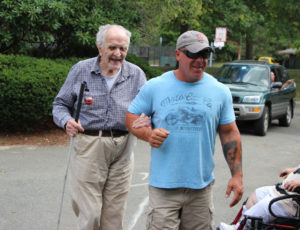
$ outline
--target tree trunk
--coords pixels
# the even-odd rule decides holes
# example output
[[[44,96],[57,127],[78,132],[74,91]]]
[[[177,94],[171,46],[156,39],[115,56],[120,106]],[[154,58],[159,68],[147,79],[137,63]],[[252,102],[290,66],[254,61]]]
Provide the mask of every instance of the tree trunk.
[[[246,60],[250,60],[253,59],[253,43],[252,39],[251,39],[247,37],[246,38],[246,47],[245,58]]]
[[[185,24],[181,24],[180,29],[180,34],[184,33],[184,32],[188,31],[188,24],[184,23]]]

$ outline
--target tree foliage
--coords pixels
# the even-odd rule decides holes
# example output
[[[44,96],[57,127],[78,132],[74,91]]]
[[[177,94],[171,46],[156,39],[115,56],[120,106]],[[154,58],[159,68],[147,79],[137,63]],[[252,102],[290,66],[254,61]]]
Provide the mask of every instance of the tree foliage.
[[[268,9],[269,9],[270,20],[268,25],[270,29],[268,31],[270,35],[276,37],[276,42],[283,47],[286,47],[287,45],[292,48],[300,48],[300,2],[296,0],[288,0],[284,1],[276,0],[266,0]]]
[[[89,0],[85,1],[77,0],[2,0],[0,3],[0,19],[1,25],[0,38],[1,42],[0,49],[0,53],[25,53],[30,48],[32,48],[34,56],[43,56],[50,57],[80,55],[83,52],[86,56],[96,52],[95,45],[95,38],[99,25],[109,23],[113,23],[122,24],[123,26],[132,28],[139,24],[139,15],[131,12],[129,5],[133,5],[130,1],[114,0]]]
[[[157,35],[162,36],[165,45],[170,44],[174,45],[179,34],[188,29],[193,29],[201,31],[205,33],[211,41],[214,39],[216,27],[227,27],[228,30],[227,39],[241,44],[243,49],[243,56],[247,59],[251,59],[260,55],[275,55],[278,50],[290,47],[298,47],[299,29],[300,2],[296,0],[288,0],[284,1],[276,0],[254,0],[250,1],[246,0],[197,0],[193,1],[177,0],[156,0],[152,1],[140,1],[143,11],[143,22],[146,23],[145,30],[141,29],[147,38],[146,30],[151,32],[152,41],[159,41],[158,37],[154,37],[155,31]],[[237,57],[237,46],[230,43],[226,43],[225,47],[217,53],[222,53],[228,61],[229,55],[233,59]],[[285,15],[281,12],[287,12]]]
[[[95,36],[99,25],[109,23],[121,24],[132,32],[132,43],[149,46],[159,43],[159,38],[163,37],[163,45],[174,45],[178,36],[184,31],[193,29],[204,32],[211,41],[215,38],[215,27],[228,27],[228,39],[242,44],[244,58],[251,58],[261,55],[273,55],[280,49],[300,47],[300,2],[296,0],[251,0],[160,0],[85,0],[1,0],[0,5],[0,21],[1,25],[0,36],[0,53],[27,53],[30,47],[31,55],[47,57],[82,56],[90,56],[96,54],[95,43]],[[227,42],[225,47],[217,53],[227,58],[236,58],[237,47]]]
[[[159,37],[163,37],[164,45],[174,45],[177,38],[180,34],[188,30],[192,29],[203,28],[200,18],[207,13],[208,9],[204,6],[203,0],[153,0],[151,1],[138,1],[139,8],[141,9],[142,14],[142,22],[141,26],[139,30],[142,34],[144,39],[149,40],[149,43],[158,43]]]

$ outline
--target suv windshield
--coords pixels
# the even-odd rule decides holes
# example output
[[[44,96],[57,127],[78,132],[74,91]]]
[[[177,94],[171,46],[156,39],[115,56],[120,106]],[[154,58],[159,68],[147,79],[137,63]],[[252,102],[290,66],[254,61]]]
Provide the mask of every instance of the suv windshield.
[[[268,68],[263,66],[247,65],[223,65],[219,71],[215,74],[215,76],[220,82],[224,83],[245,84],[249,84],[261,86],[268,86],[269,84],[269,73]]]

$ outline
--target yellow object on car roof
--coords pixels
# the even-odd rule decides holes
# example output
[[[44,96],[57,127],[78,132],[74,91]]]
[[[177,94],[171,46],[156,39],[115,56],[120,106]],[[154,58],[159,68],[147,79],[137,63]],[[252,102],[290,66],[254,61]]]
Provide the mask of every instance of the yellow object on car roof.
[[[258,61],[268,62],[267,63],[279,65],[279,63],[274,61],[276,60],[275,59],[271,57],[260,57],[259,56]]]

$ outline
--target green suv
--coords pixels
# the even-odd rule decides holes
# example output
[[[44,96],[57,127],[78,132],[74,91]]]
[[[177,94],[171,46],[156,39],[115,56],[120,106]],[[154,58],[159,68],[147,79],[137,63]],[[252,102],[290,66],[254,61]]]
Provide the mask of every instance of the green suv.
[[[283,85],[289,78],[288,71],[283,66],[270,64],[256,61],[234,61],[223,65],[217,72],[215,76],[218,80],[228,86],[232,94],[234,110],[237,122],[244,121],[251,121],[254,125],[254,130],[257,135],[265,136],[271,121],[275,119],[279,119],[279,125],[289,127],[294,114],[296,90],[296,85],[294,82],[283,87]],[[272,83],[271,76],[271,70],[275,75],[275,81]]]

